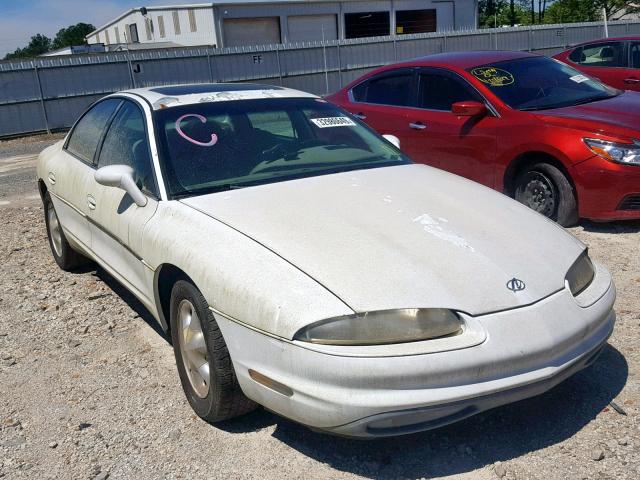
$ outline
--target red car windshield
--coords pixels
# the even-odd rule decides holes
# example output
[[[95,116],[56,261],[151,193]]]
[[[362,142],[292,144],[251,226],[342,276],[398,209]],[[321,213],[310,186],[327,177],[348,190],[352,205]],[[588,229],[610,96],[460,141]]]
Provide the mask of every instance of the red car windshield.
[[[621,92],[605,85],[558,61],[545,57],[528,57],[474,67],[467,70],[470,74],[486,86],[505,103],[512,108],[524,111],[550,109],[578,105],[617,96]]]

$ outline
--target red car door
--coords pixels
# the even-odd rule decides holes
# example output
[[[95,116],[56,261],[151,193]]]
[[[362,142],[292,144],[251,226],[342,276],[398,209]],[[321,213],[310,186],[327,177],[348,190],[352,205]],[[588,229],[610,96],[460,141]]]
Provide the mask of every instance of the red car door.
[[[609,42],[599,42],[582,46],[578,48],[569,54],[568,59],[575,67],[589,75],[597,78],[609,85],[621,89],[640,89],[633,79],[639,76],[629,66],[626,46],[625,42],[619,41],[613,41]]]
[[[631,90],[640,91],[640,42],[634,41],[636,42],[630,42],[629,47],[629,64],[630,68],[629,75],[623,80],[626,85],[625,89]]]
[[[421,163],[435,164],[440,168],[468,178],[491,187],[495,187],[495,173],[496,137],[499,119],[488,111],[483,115],[475,117],[465,117],[456,115],[451,111],[453,103],[463,101],[477,101],[485,104],[484,98],[465,80],[453,72],[442,69],[422,68],[418,74],[418,93],[417,108],[407,110],[408,118],[406,133],[402,135],[402,149],[413,159]]]

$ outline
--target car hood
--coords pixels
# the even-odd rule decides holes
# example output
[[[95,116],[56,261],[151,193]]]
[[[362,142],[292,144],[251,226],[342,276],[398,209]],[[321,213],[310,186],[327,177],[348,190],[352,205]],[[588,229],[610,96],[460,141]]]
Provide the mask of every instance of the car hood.
[[[575,106],[541,111],[538,115],[546,123],[559,126],[574,128],[612,135],[620,135],[631,138],[640,138],[640,93],[634,92],[625,92],[617,96],[608,99]]]
[[[242,232],[306,273],[358,312],[413,307],[451,308],[474,315],[527,305],[564,288],[566,272],[584,248],[583,244],[547,219],[497,192],[457,176],[423,165],[403,165],[312,177],[184,199],[184,203]],[[506,285],[515,277],[524,282],[524,290],[513,292]],[[255,273],[260,276],[260,265],[255,265]]]

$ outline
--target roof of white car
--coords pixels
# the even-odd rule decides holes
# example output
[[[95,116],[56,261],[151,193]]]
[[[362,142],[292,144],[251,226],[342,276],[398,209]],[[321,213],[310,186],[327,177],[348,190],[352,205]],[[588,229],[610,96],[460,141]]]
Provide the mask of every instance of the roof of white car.
[[[194,84],[163,86],[133,89],[122,92],[129,93],[143,97],[152,104],[154,110],[181,105],[212,102],[245,100],[269,98],[318,98],[316,95],[284,87],[259,84],[237,83],[212,83],[210,84]]]

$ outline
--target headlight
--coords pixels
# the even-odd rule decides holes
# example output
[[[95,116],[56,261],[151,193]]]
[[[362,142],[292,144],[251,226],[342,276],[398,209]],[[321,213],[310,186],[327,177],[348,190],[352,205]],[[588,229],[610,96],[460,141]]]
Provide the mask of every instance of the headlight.
[[[592,281],[595,274],[593,265],[588,255],[587,251],[584,251],[570,268],[565,278],[565,282],[573,295],[575,296],[582,292]]]
[[[592,152],[601,157],[612,162],[623,164],[640,165],[640,144],[636,140],[633,144],[615,143],[596,139],[584,138],[584,142]]]
[[[402,343],[432,339],[440,337],[457,335],[462,332],[463,321],[453,311],[446,309],[398,309],[354,314],[323,320],[310,325],[302,329],[295,335],[294,339],[314,343],[332,345],[373,345]]]

